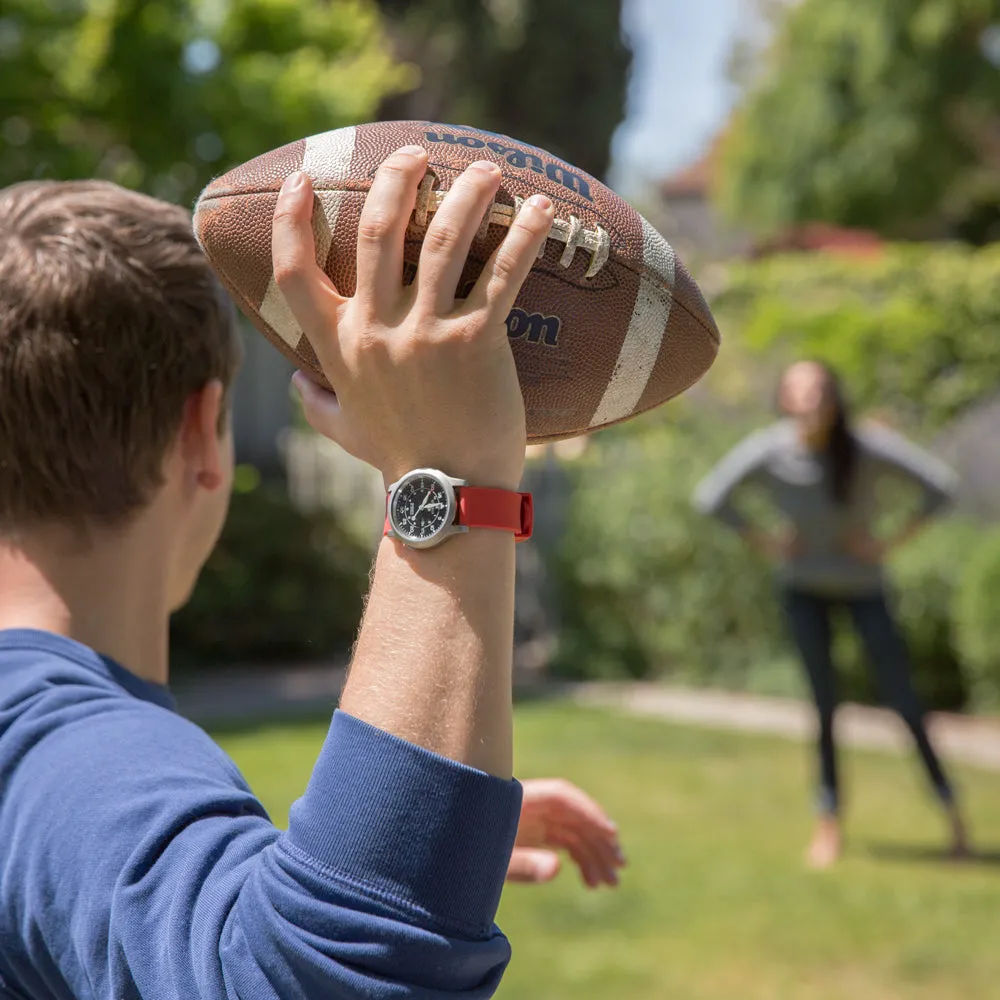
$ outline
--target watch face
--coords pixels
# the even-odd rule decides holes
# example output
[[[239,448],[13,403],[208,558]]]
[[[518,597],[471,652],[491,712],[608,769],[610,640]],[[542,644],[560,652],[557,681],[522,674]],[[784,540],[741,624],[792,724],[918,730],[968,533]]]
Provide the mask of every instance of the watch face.
[[[452,511],[449,494],[444,485],[432,476],[418,473],[400,485],[393,496],[390,515],[394,530],[406,539],[417,542],[430,540],[448,525],[452,517]]]

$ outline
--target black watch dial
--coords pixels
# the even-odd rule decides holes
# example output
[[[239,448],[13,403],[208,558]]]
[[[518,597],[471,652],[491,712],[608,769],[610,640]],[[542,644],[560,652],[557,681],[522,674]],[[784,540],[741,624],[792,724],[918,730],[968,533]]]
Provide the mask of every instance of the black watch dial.
[[[450,509],[448,493],[439,481],[429,475],[417,475],[402,484],[394,493],[390,514],[394,529],[406,539],[421,541],[431,539],[448,524]]]

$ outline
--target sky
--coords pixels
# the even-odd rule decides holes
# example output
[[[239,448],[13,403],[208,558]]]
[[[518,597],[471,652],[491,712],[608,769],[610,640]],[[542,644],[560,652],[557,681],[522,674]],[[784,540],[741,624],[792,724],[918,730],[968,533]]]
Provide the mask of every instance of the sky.
[[[629,189],[647,180],[661,178],[695,160],[725,121],[735,95],[724,70],[731,45],[747,23],[746,0],[626,0],[623,11],[623,29],[633,50],[633,67],[629,90],[626,120],[616,133],[613,146],[612,186]]]

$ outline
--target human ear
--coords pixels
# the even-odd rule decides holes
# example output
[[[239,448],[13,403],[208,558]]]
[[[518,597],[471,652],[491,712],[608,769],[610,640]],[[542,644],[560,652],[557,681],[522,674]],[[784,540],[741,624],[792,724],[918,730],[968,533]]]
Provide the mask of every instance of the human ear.
[[[225,482],[223,454],[223,444],[219,430],[224,418],[225,390],[220,380],[213,379],[200,389],[190,395],[186,401],[181,431],[181,448],[186,463],[198,486],[209,491],[219,489]]]

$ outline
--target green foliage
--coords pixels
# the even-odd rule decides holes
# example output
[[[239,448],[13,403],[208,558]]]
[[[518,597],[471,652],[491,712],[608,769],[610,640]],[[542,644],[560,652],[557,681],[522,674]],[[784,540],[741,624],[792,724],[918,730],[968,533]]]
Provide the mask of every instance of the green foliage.
[[[172,658],[181,666],[196,664],[256,663],[329,658],[347,648],[353,640],[361,614],[370,561],[369,554],[338,523],[330,512],[301,513],[292,506],[283,487],[260,482],[255,470],[244,466],[239,468],[229,514],[221,539],[202,573],[191,600],[171,621]]]
[[[66,178],[100,176],[176,201],[189,202],[213,174],[286,142],[370,116],[384,94],[413,82],[410,70],[395,65],[382,34],[377,6],[369,0],[4,0],[0,6],[0,185],[34,177]]]
[[[496,921],[510,938],[515,957],[497,994],[498,1000],[945,1000],[996,1000],[999,969],[1000,885],[995,866],[995,845],[1000,843],[1000,798],[996,773],[951,763],[980,855],[958,866],[935,854],[944,847],[942,818],[911,755],[842,750],[849,802],[849,832],[842,869],[819,876],[803,872],[802,851],[815,818],[810,807],[813,751],[787,739],[718,731],[543,700],[517,708],[515,773],[521,779],[559,775],[582,786],[618,824],[629,863],[615,891],[589,891],[566,856],[560,877],[544,887],[508,885]],[[306,787],[328,730],[326,721],[215,733],[278,826],[285,827],[290,808]]]
[[[557,558],[562,634],[555,673],[575,676],[616,677],[664,674],[677,680],[746,686],[752,666],[772,661],[780,644],[769,569],[748,554],[737,537],[697,513],[690,504],[694,487],[714,459],[733,443],[733,430],[699,419],[680,403],[669,410],[642,419],[630,427],[603,432],[573,468],[575,488],[566,532]]]
[[[735,264],[730,268],[728,287],[712,304],[723,330],[738,331],[740,345],[780,361],[811,355],[828,361],[844,374],[852,399],[862,408],[889,410],[908,427],[919,432],[934,432],[995,389],[1000,379],[1000,250],[999,245],[977,250],[956,246],[891,246],[877,258],[848,259],[827,255],[795,255]]]
[[[959,652],[958,627],[953,612],[955,593],[967,584],[967,564],[982,539],[982,526],[950,517],[927,528],[919,537],[902,548],[893,558],[890,567],[893,584],[893,605],[904,630],[913,662],[915,685],[925,704],[944,709],[959,709],[969,700],[966,666]]]
[[[719,414],[678,403],[669,410],[597,436],[588,452],[572,467],[575,486],[567,528],[556,558],[562,634],[554,674],[590,678],[665,677],[675,682],[783,694],[802,694],[806,687],[775,598],[771,568],[749,552],[732,531],[696,513],[690,499],[697,481],[739,436],[766,418],[761,414],[745,414],[735,423],[719,419]],[[925,703],[941,710],[965,707],[969,697],[954,614],[955,593],[970,586],[971,563],[983,536],[979,526],[948,518],[932,526],[894,555],[890,568],[894,607],[911,652],[915,684]],[[839,691],[845,700],[872,702],[880,697],[869,666],[846,615],[840,616],[835,643]],[[1000,682],[1000,656],[990,660]],[[1000,594],[996,580],[991,593]]]
[[[967,668],[971,690],[977,704],[995,711],[1000,705],[1000,570],[1000,529],[995,528],[987,534],[980,536],[977,546],[971,551],[961,585],[955,597],[954,611],[958,641]]]
[[[386,100],[381,113],[384,118],[423,118],[487,128],[543,147],[601,178],[608,167],[612,134],[624,117],[630,54],[621,40],[621,2],[581,3],[577,0],[425,0],[418,4],[397,0],[380,0],[401,57],[420,66],[422,81],[419,90]]]
[[[965,230],[972,241],[996,238],[1000,215],[1000,148],[997,141],[1000,104],[996,26],[1000,21],[1000,0],[807,0],[789,7],[728,137],[719,198],[733,215],[764,231],[799,221],[822,220],[914,236],[927,222],[980,223]]]

